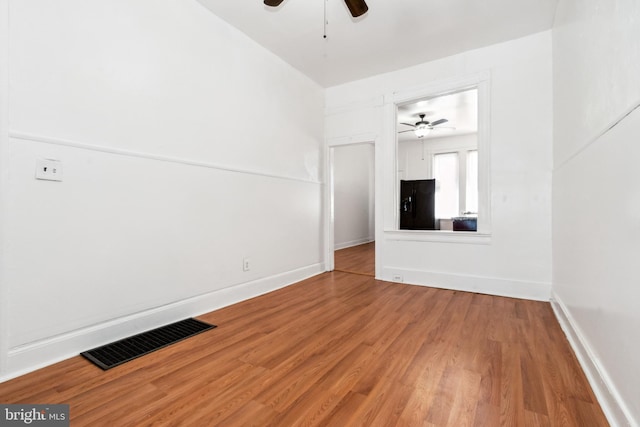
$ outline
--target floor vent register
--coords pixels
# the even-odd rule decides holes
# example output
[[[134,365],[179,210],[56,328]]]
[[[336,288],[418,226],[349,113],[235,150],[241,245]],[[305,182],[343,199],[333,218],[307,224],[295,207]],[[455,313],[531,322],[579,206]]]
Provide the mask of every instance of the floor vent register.
[[[216,325],[209,324],[192,318],[188,318],[165,326],[142,333],[81,353],[81,355],[104,370],[107,370],[134,359],[211,329],[216,328]]]

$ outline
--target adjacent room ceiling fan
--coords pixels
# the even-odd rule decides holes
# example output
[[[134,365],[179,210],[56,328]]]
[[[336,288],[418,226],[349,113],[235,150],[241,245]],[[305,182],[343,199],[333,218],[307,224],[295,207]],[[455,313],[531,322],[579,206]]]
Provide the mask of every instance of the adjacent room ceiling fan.
[[[364,14],[368,11],[368,7],[365,0],[344,0],[349,10],[353,17],[358,17]],[[264,4],[268,6],[275,7],[280,5],[283,0],[264,0]]]
[[[404,125],[411,126],[413,129],[397,132],[400,133],[410,132],[412,131],[415,133],[416,137],[421,138],[429,134],[435,127],[448,122],[448,120],[443,118],[435,121],[431,122],[424,120],[425,114],[419,114],[420,120],[414,124],[404,123],[400,123]]]

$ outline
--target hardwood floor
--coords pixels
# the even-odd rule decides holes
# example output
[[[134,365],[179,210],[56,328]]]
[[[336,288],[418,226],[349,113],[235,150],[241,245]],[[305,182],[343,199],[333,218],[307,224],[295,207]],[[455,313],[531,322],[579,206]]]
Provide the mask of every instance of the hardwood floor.
[[[334,269],[337,271],[366,275],[374,277],[375,275],[375,242],[371,242],[335,251],[334,260],[335,258]]]
[[[1,403],[70,403],[71,426],[135,426],[158,425],[202,426],[292,426],[296,425],[365,426],[604,426],[608,424],[553,314],[549,304],[378,281],[367,276],[332,271],[268,294],[198,317],[219,327],[105,372],[79,356],[0,385]]]

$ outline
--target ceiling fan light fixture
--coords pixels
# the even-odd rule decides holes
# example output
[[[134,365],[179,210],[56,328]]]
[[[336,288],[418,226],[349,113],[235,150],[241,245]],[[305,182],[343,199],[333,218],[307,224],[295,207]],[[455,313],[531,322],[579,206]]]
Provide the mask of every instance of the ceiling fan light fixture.
[[[428,125],[424,124],[421,124],[414,129],[414,132],[417,138],[422,138],[426,136],[430,133],[431,129]]]

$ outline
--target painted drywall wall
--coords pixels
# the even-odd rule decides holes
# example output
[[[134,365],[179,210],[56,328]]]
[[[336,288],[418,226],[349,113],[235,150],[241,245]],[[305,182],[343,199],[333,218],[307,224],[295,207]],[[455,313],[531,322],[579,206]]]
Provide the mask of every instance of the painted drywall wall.
[[[640,257],[640,194],[637,184],[640,180],[638,137],[640,133],[640,21],[640,3],[632,0],[609,2],[598,0],[560,0],[553,35],[554,90],[553,258],[553,297],[566,322],[570,337],[604,409],[613,425],[640,425],[640,402],[637,397],[640,386],[640,367],[638,363],[640,316],[637,307],[640,291],[637,285],[637,261]]]
[[[375,200],[374,187],[374,144],[356,144],[334,147],[333,173],[334,193],[334,249],[340,249],[372,241],[374,240],[374,204]]]
[[[451,149],[453,151],[463,147],[466,148],[472,148],[477,147],[477,134],[468,134],[446,137],[442,137],[426,139],[418,139],[400,142],[398,145],[398,171],[401,179],[411,180],[432,178],[432,157],[434,149],[443,150]]]
[[[7,371],[8,339],[8,291],[5,276],[6,271],[5,262],[7,251],[6,238],[6,207],[8,188],[9,170],[8,153],[8,57],[8,47],[9,17],[9,7],[8,0],[0,0],[0,381],[3,373]]]
[[[553,31],[554,99],[554,164],[558,165],[572,156],[616,120],[623,111],[627,111],[637,103],[640,90],[640,41],[638,37],[638,21],[640,14],[640,4],[634,0],[617,0],[613,3],[605,0],[560,0]]]
[[[321,271],[321,144],[323,140],[323,89],[194,1],[147,0],[132,2],[121,0],[106,2],[20,0],[10,2],[9,52],[8,171],[9,175],[4,216],[6,223],[3,295],[8,295],[7,329],[1,340],[7,343],[5,378],[128,334],[254,296]],[[52,158],[63,162],[63,182],[34,180],[37,158]],[[250,259],[250,271],[243,271],[243,258]]]
[[[490,241],[481,244],[423,241],[384,230],[385,214],[379,207],[376,213],[376,255],[377,277],[388,281],[400,276],[404,282],[547,300],[550,295],[551,271],[551,207],[552,131],[549,125],[552,121],[551,31],[527,37],[464,53],[440,60],[326,89],[327,108],[331,111],[345,110],[341,120],[334,113],[326,122],[326,135],[347,138],[353,134],[369,132],[381,136],[376,153],[376,196],[380,206],[394,204],[391,188],[397,177],[390,170],[395,171],[395,138],[388,137],[382,126],[384,122],[383,109],[365,105],[368,101],[383,97],[386,106],[393,94],[454,77],[459,78],[486,71],[490,74],[491,190],[491,206],[492,228]],[[363,104],[359,111],[355,106]]]

